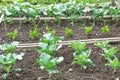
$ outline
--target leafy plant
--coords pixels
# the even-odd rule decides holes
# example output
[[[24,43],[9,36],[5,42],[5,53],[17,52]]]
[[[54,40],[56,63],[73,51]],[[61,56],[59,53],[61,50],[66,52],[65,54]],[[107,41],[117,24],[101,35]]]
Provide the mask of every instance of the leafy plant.
[[[118,50],[114,47],[110,47],[110,49],[108,49],[104,48],[103,51],[104,49],[104,54],[101,55],[105,57],[104,58],[108,60],[109,59],[113,59],[115,55]]]
[[[87,13],[91,11],[91,8],[87,6],[86,7],[85,6],[83,10],[82,8],[82,11],[85,17],[83,20],[84,21],[84,25],[86,25],[86,17]]]
[[[16,28],[14,31],[10,32],[8,32],[7,36],[13,40],[17,37],[18,31]]]
[[[105,64],[108,66],[114,69],[114,71],[115,73],[117,69],[120,68],[120,63],[117,57],[114,57],[113,61],[112,59],[109,59],[109,63]]]
[[[55,30],[51,30],[47,25],[46,28],[47,33],[55,34]]]
[[[35,26],[34,30],[30,30],[29,33],[29,34],[32,39],[36,39],[37,38],[39,34],[37,26],[36,28]]]
[[[105,65],[112,67],[114,70],[115,73],[117,69],[120,68],[120,62],[119,62],[117,57],[115,55],[118,50],[117,51],[116,47],[112,47],[108,45],[108,41],[106,40],[107,41],[99,42],[95,43],[95,45],[96,45],[102,49],[104,53],[104,54],[101,55],[109,62],[106,64]]]
[[[110,6],[109,11],[109,15],[114,16],[116,17],[113,17],[114,20],[115,18],[116,24],[119,19],[118,17],[119,13],[119,9],[117,9],[117,7]]]
[[[86,69],[88,64],[93,65],[91,66],[95,66],[91,59],[89,57],[91,53],[91,50],[88,50],[84,51],[80,54],[74,57],[74,59],[73,64],[77,64],[81,66],[81,68]]]
[[[42,36],[44,37],[40,39],[39,46],[37,50],[39,54],[40,53],[43,52],[47,54],[54,55],[56,50],[58,50],[61,46],[62,45],[57,46],[56,44],[62,40],[62,38],[55,36],[51,33],[47,33]]]
[[[62,62],[64,58],[62,57],[58,57],[51,59],[53,58],[49,55],[45,53],[41,53],[41,54],[37,60],[35,61],[40,65],[40,69],[44,70],[42,69],[44,69],[48,72],[49,76],[49,79],[47,80],[51,80],[50,79],[52,75],[52,74],[59,73],[61,72],[58,70],[56,70],[58,64]]]
[[[44,1],[38,0],[40,1],[36,0],[29,0],[29,2],[23,1],[19,0],[18,2],[18,0],[14,2],[13,1],[11,5],[8,4],[4,5],[0,5],[1,14],[5,14],[5,20],[8,17],[20,17],[18,18],[24,17],[28,19],[32,18],[34,20],[41,17],[53,17],[59,21],[57,22],[60,22],[60,18],[63,17],[70,17],[72,22],[72,24],[74,24],[73,22],[77,20],[79,16],[81,16],[85,15],[85,18],[92,10],[93,16],[93,20],[95,25],[95,21],[101,18],[103,19],[104,15],[107,15],[104,13],[106,13],[110,14],[109,13],[113,15],[116,14],[116,18],[118,18],[119,10],[118,8],[116,11],[116,6],[114,10],[114,8],[110,8],[110,5],[107,3],[106,2],[105,5],[102,4],[101,3],[102,0],[98,1],[100,2],[94,0],[97,4],[93,5],[91,5],[88,3],[85,2],[90,2],[87,0],[88,1],[76,0],[78,1],[72,0],[68,1],[66,0],[65,3],[61,3],[48,5],[43,5],[37,3],[40,2],[40,3],[45,2]],[[46,0],[45,3],[49,2],[49,1],[55,3],[57,2],[54,0],[55,1],[51,0],[47,1],[49,0]],[[33,25],[36,25],[35,21],[32,21]],[[35,2],[35,4],[36,4],[38,5],[35,5],[30,3]],[[58,0],[57,0],[58,3],[60,1]],[[86,20],[87,19],[82,19],[85,20]],[[104,6],[107,5],[109,6]],[[87,4],[87,6],[85,5]],[[83,21],[85,22],[87,21]],[[92,0],[90,1],[91,2]]]
[[[65,34],[68,36],[72,36],[73,34],[73,33],[72,29],[71,29],[67,27],[65,29]]]
[[[87,27],[85,27],[85,34],[90,35],[92,32],[93,27],[91,26]]]
[[[20,42],[14,41],[12,43],[8,44],[6,43],[2,45],[0,45],[0,50],[2,50],[6,53],[10,53],[14,52],[14,50],[18,47],[19,43]]]
[[[105,35],[109,34],[109,27],[107,26],[103,26],[101,29],[102,33],[106,34]]]
[[[96,46],[100,47],[101,49],[108,48],[109,47],[108,42],[108,40],[103,41],[101,42],[102,41],[97,41],[93,44]]]
[[[85,43],[87,42],[83,42],[77,43],[78,42],[73,42],[72,44],[71,42],[71,47],[76,51],[73,53],[74,59],[73,64],[77,64],[81,66],[81,68],[86,69],[87,68],[87,64],[89,64],[93,66],[94,66],[94,64],[90,58],[89,57],[91,53],[91,51],[89,48],[88,50],[85,48],[87,44]]]
[[[93,16],[92,14],[93,18],[92,16],[93,20],[93,27],[95,25],[96,21],[101,19],[104,20],[103,18],[104,14],[104,9],[99,9],[93,8],[92,12],[93,10]]]
[[[75,53],[75,55],[83,53],[81,52],[86,50],[86,47],[87,43],[85,42],[75,43],[77,42],[73,42],[72,41],[71,46],[75,51],[74,55]]]
[[[14,67],[13,67],[16,63],[17,60],[22,60],[24,58],[21,58],[25,55],[23,53],[19,54],[13,53],[9,53],[5,54],[1,54],[0,57],[0,69],[4,70],[5,71],[7,72],[4,74],[2,74],[2,78],[5,79],[6,79],[6,78],[9,73]]]

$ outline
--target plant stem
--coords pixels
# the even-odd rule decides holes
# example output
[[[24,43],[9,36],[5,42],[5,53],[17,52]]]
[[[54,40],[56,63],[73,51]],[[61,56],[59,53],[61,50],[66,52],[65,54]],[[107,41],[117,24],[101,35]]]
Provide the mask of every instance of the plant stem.
[[[37,27],[38,27],[41,21],[40,19],[37,25]]]
[[[7,24],[6,26],[7,22],[8,21],[3,21],[4,27],[6,31],[7,27],[6,28]]]
[[[48,80],[51,80],[51,76],[52,76],[50,72]]]
[[[20,20],[18,24],[18,29],[20,29],[22,25],[22,20]],[[19,17],[20,18],[21,18],[20,14]]]
[[[112,74],[113,74],[117,71],[116,70],[115,68]]]
[[[86,24],[86,13],[84,13],[85,18],[84,19],[84,27]]]

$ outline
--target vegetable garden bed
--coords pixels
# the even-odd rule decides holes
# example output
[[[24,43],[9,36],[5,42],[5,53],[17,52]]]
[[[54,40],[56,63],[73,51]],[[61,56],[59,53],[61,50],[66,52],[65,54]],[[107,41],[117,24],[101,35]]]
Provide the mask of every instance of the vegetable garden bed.
[[[62,62],[58,65],[58,69],[63,73],[61,74],[54,74],[51,79],[52,80],[113,80],[117,79],[116,80],[120,78],[120,73],[119,75],[120,70],[118,69],[114,74],[113,72],[114,70],[110,67],[104,65],[107,63],[107,60],[103,57],[99,55],[103,53],[102,49],[101,49],[97,47],[92,44],[88,44],[87,47],[87,49],[91,49],[92,51],[90,57],[91,61],[92,60],[95,65],[96,66],[86,65],[89,66],[85,69],[82,69],[79,65],[73,64],[75,65],[71,65],[74,57],[73,56],[74,50],[69,46],[64,46],[55,53],[58,53],[54,56],[63,56],[64,58],[63,62]],[[62,20],[60,26],[52,20],[47,22],[48,27],[52,30],[55,30],[55,35],[60,36],[64,36],[64,37],[63,41],[76,40],[86,39],[101,38],[116,37],[120,37],[120,30],[119,23],[117,23],[118,25],[115,24],[115,22],[108,19],[106,23],[108,26],[110,30],[108,34],[106,34],[106,35],[102,33],[101,29],[104,25],[104,23],[100,21],[96,22],[96,24],[93,28],[92,33],[89,35],[85,34],[85,27],[81,24],[84,24],[80,21],[78,21],[74,23],[74,26],[71,26],[71,22],[68,20]],[[40,70],[39,67],[39,65],[34,61],[38,58],[39,54],[38,55],[36,51],[35,53],[35,48],[19,48],[15,50],[17,51],[15,52],[23,52],[25,55],[22,61],[18,61],[16,65],[14,66],[21,68],[21,71],[16,72],[14,71],[10,72],[10,73],[7,78],[7,80],[37,80],[39,76],[40,77],[43,77],[43,80],[47,80],[48,79],[48,75],[46,71],[44,70]],[[23,22],[21,28],[20,26],[19,30],[18,27],[18,22],[17,21],[13,23],[7,23],[7,25],[5,29],[3,24],[4,23],[0,24],[0,33],[1,31],[0,38],[0,44],[11,42],[13,41],[7,36],[8,31],[9,32],[18,28],[18,33],[17,37],[13,40],[18,41],[21,43],[34,43],[39,42],[40,38],[43,36],[44,32],[47,32],[46,28],[46,24],[42,20],[38,26],[39,36],[35,40],[30,38],[29,34],[29,30],[35,29],[34,28],[32,24],[28,22]],[[72,29],[73,33],[73,35],[71,36],[67,36],[65,33],[65,27]],[[120,50],[120,43],[109,44],[112,46],[118,47],[117,48],[119,51]],[[93,25],[92,21],[88,20],[86,22],[86,27],[87,25],[89,26]],[[116,55],[119,60],[120,58],[120,52],[118,51]],[[0,75],[3,75],[1,74],[5,72],[4,71],[0,71]]]
[[[112,0],[112,2],[105,0],[96,0],[93,4],[92,0],[87,1],[87,0],[82,1],[80,0],[71,0],[67,2],[63,3],[53,4],[39,4],[34,1],[25,2],[18,0],[14,2],[8,1],[6,0],[1,2],[0,9],[0,33],[1,31],[0,38],[0,80],[58,80],[120,80],[120,53],[120,35],[119,20],[120,10],[119,5],[115,5],[116,1]],[[52,0],[53,3],[56,3],[60,1],[56,2]],[[11,44],[5,44],[10,42],[12,42]],[[46,1],[51,3],[51,0]],[[17,42],[13,42],[11,41],[19,41]],[[40,2],[43,3],[45,2]],[[100,41],[95,41],[98,40]]]

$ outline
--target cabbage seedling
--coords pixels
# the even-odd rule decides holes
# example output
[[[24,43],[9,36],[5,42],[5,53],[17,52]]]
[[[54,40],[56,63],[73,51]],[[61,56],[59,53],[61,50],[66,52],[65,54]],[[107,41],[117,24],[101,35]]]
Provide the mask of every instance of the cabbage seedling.
[[[108,42],[108,40],[106,40],[102,42],[98,41],[95,42],[94,45],[100,47],[101,49],[108,48],[109,47]]]
[[[40,39],[40,41],[38,49],[37,48],[38,53],[39,53],[43,52],[47,54],[54,55],[56,50],[58,50],[61,46],[62,45],[58,46],[56,44],[62,40],[62,38],[54,36],[52,33],[46,33],[48,34],[44,34],[43,36],[44,37]]]
[[[20,42],[14,41],[12,43],[8,44],[6,43],[2,45],[0,45],[0,50],[2,50],[6,53],[10,53],[15,51],[14,50],[18,47],[19,43]]]
[[[88,50],[84,51],[80,54],[75,56],[74,59],[73,64],[77,64],[81,66],[81,68],[86,69],[88,64],[93,65],[91,66],[95,66],[91,59],[89,57],[91,53],[91,50]]]
[[[71,42],[71,47],[75,50],[74,54],[73,52],[74,60],[72,64],[77,64],[81,66],[81,68],[86,69],[88,64],[92,65],[93,67],[94,65],[94,64],[90,58],[89,57],[91,53],[91,51],[89,48],[87,51],[86,46],[87,45],[86,42],[82,42],[78,43],[74,42],[72,44]]]
[[[58,70],[56,70],[58,64],[62,62],[64,58],[63,57],[59,57],[53,58],[49,55],[45,53],[41,53],[41,54],[37,60],[36,58],[36,62],[40,65],[40,69],[44,69],[48,72],[49,76],[49,79],[47,80],[51,80],[50,79],[52,75],[52,74],[59,73],[61,72]]]
[[[46,29],[47,33],[55,34],[56,31],[54,30],[56,29],[52,30],[51,30],[48,26],[47,24]]]
[[[13,53],[9,53],[5,54],[1,54],[0,57],[0,69],[4,70],[5,71],[7,72],[4,74],[2,74],[2,78],[5,79],[6,79],[7,75],[9,75],[9,73],[13,68],[13,67],[16,63],[17,60],[22,60],[24,55],[23,53],[19,54]]]
[[[35,39],[37,38],[39,34],[37,26],[36,28],[35,26],[34,30],[30,30],[29,32],[30,38]]]
[[[72,41],[71,46],[75,51],[74,55],[75,53],[75,55],[83,53],[81,52],[86,50],[86,47],[87,43],[85,42],[75,43],[77,42],[73,42]]]
[[[101,55],[105,57],[104,58],[108,60],[109,59],[110,59],[114,58],[117,51],[119,51],[114,47],[112,47],[109,49],[104,48],[103,51],[104,49],[104,54]]]
[[[72,29],[71,29],[67,27],[65,29],[65,34],[68,36],[72,36],[73,34],[73,33]]]
[[[92,32],[93,27],[91,26],[89,27],[85,27],[85,34],[90,35]]]
[[[120,68],[120,62],[116,56],[115,57],[112,61],[112,59],[109,59],[109,63],[105,64],[108,66],[114,69],[114,71],[115,73],[117,69]]]
[[[106,35],[109,33],[109,27],[107,26],[105,26],[101,28],[102,33]]]
[[[10,32],[8,32],[7,36],[13,40],[17,37],[18,31],[16,28],[14,31]]]

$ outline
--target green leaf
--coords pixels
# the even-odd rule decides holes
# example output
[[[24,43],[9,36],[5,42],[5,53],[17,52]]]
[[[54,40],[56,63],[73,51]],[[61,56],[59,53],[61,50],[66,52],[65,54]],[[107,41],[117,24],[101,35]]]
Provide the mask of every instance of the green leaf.
[[[23,53],[19,55],[16,55],[16,59],[21,60],[23,59],[24,53]]]
[[[2,79],[5,80],[7,79],[7,74],[2,74]]]
[[[48,34],[44,34],[43,36],[44,37],[40,39],[39,48],[36,50],[40,53],[42,53],[42,52],[47,54],[54,55],[56,50],[58,50],[61,46],[61,45],[57,47],[56,43],[57,45],[57,42],[61,41],[62,38],[54,36],[52,33],[46,33]]]
[[[6,52],[7,53],[13,52],[17,47],[18,47],[19,43],[20,42],[14,41],[13,42],[9,44],[5,43],[2,45],[0,45],[0,50],[2,50]]]
[[[92,32],[93,27],[91,26],[89,27],[85,27],[85,34],[90,35]]]
[[[43,42],[40,42],[39,45],[39,47],[43,49],[47,49],[48,44]]]
[[[49,74],[57,74],[55,73],[59,74],[61,72],[58,70],[51,70],[50,69]]]
[[[87,50],[82,52],[82,54],[88,56],[89,57],[91,53],[91,49],[89,49]]]
[[[62,62],[64,59],[64,57],[59,57],[57,60],[58,63]]]
[[[119,67],[120,69],[120,63],[117,57],[115,56],[113,60],[112,61],[109,57],[108,61],[109,59],[109,63],[105,64],[105,65],[109,66],[114,69],[115,72]]]
[[[109,47],[108,42],[108,40],[107,40],[100,42],[101,41],[97,41],[93,44],[96,46],[100,47],[101,49],[108,48]]]
[[[12,70],[17,71],[21,71],[21,68],[15,68]]]
[[[35,27],[34,30],[30,30],[29,33],[29,34],[32,39],[36,39],[38,37],[39,33],[37,27]]]
[[[86,7],[82,10],[84,13],[89,12],[91,11],[90,7]]]
[[[7,33],[7,36],[11,38],[13,40],[17,37],[18,31],[16,28],[15,30]]]
[[[45,69],[49,74],[57,73],[58,71],[59,70],[55,70],[58,64],[62,61],[64,61],[62,60],[65,58],[61,57],[56,58],[58,57],[54,58],[53,58],[49,55],[44,53],[42,53],[38,59],[36,61],[40,66],[41,69]]]
[[[4,55],[0,55],[0,65],[4,60],[5,56]]]
[[[103,26],[101,29],[101,30],[106,36],[108,34],[110,30],[108,26],[106,25],[107,26]]]
[[[79,42],[81,43],[77,42],[72,42],[71,45],[71,47],[75,50],[76,54],[82,54],[80,53],[86,49],[87,48],[85,48],[87,44],[85,43],[87,42]]]
[[[91,53],[91,51],[89,48],[88,50],[85,48],[86,44],[85,42],[81,43],[83,42],[79,43],[74,42],[72,43],[71,44],[72,47],[75,51],[73,55],[74,56],[74,60],[73,60],[72,64],[76,64],[80,65],[83,69],[86,69],[88,64],[93,65],[91,66],[95,66],[91,59],[89,57]]]
[[[72,36],[73,34],[73,32],[71,28],[70,30],[67,26],[65,29],[65,34],[68,36]]]
[[[114,47],[110,47],[110,49],[106,49],[106,48],[103,49],[104,53],[104,54],[101,55],[104,56],[106,60],[107,59],[109,58],[112,59],[118,50]]]
[[[44,60],[48,61],[51,57],[50,55],[43,53],[42,53],[39,58],[43,60]]]

